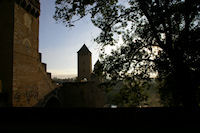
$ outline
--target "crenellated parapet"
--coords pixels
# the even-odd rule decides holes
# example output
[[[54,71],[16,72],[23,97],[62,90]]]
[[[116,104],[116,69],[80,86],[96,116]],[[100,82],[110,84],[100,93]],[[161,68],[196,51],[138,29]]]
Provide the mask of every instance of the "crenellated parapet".
[[[14,1],[18,4],[31,14],[35,17],[37,17],[35,18],[39,17],[40,13],[40,4],[39,0],[16,0]]]

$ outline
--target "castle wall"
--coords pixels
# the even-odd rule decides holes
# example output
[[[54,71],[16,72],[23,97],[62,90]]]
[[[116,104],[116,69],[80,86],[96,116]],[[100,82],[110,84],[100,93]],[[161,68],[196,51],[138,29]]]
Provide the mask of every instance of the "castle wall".
[[[102,89],[99,87],[97,82],[90,81],[92,82],[67,82],[62,85],[64,86],[60,88],[57,92],[58,97],[62,104],[62,107],[92,107],[101,108],[104,106],[105,102],[105,95],[103,89]]]
[[[14,7],[14,20],[15,18],[14,25],[14,34],[13,67],[13,106],[22,106],[29,107],[34,105],[42,98],[48,93],[54,89],[54,87],[50,78],[47,74],[46,71],[46,65],[41,63],[41,58],[38,52],[39,40],[38,41],[39,33],[39,17],[35,17],[30,14],[23,8],[17,4],[15,4]]]
[[[14,19],[14,4],[12,0],[1,0],[0,3],[0,20],[1,18],[0,25],[0,59],[1,63],[0,68],[0,79],[2,83],[2,89],[0,93],[0,106],[11,106],[12,104],[12,82],[13,70],[12,66],[13,60],[13,37]]]

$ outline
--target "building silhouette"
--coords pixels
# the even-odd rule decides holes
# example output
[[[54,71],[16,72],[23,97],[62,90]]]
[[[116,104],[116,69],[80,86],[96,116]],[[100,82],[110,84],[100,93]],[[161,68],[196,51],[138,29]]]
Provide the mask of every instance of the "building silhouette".
[[[77,52],[78,58],[78,69],[77,67],[78,75],[77,80],[73,81],[68,81],[62,82],[61,86],[57,88],[56,88],[50,93],[43,98],[37,105],[37,106],[42,107],[71,107],[69,108],[78,107],[104,107],[106,98],[105,99],[105,94],[104,89],[100,84],[98,77],[96,77],[92,71],[92,54],[89,50],[85,44],[81,47],[81,49]]]
[[[78,52],[77,51],[78,57],[78,81],[87,80],[87,81],[91,80],[92,66],[92,54],[89,50],[85,44],[84,44]]]

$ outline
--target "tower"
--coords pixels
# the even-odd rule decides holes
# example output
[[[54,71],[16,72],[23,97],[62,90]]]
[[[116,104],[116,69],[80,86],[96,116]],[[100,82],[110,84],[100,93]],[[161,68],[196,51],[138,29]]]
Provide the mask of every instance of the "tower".
[[[40,8],[40,4],[39,0],[0,0],[0,17],[2,21],[0,21],[0,58],[1,62],[0,69],[0,78],[2,91],[0,92],[0,106],[4,104],[7,106],[25,106],[27,107],[35,105],[38,101],[40,99],[53,88],[50,78],[50,74],[46,73],[46,64],[41,63],[41,54],[37,51],[39,51],[39,22]],[[1,101],[5,101],[4,103]]]
[[[85,44],[84,44],[81,49],[77,52],[78,54],[78,80],[80,81],[85,79],[86,77],[87,81],[91,79],[92,67],[92,54],[89,50]]]

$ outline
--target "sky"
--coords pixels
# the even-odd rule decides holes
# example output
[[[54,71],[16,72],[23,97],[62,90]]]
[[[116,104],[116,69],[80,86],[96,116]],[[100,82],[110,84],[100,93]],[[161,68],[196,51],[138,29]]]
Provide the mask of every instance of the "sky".
[[[75,27],[67,27],[62,23],[57,23],[53,18],[55,10],[55,0],[40,0],[41,7],[39,8],[41,9],[40,16],[39,39],[39,52],[42,53],[42,62],[47,64],[47,71],[51,73],[52,77],[63,78],[67,78],[76,77],[77,75],[77,51],[85,44],[89,49],[92,53],[92,67],[93,69],[94,65],[98,59],[100,50],[100,45],[97,44],[94,40],[99,34],[100,33],[100,29],[99,29],[93,25],[90,19],[90,16],[87,16],[80,20],[75,23]],[[110,53],[111,49],[115,49],[123,43],[121,38],[119,41],[116,45],[116,47],[108,46],[105,50],[106,53]],[[156,73],[152,73],[154,78],[158,74]]]
[[[100,47],[95,41],[94,43],[94,38],[97,37],[100,32],[99,28],[94,27],[90,20],[89,16],[84,18],[81,20],[75,23],[75,27],[65,27],[65,25],[61,23],[57,23],[53,18],[53,17],[55,10],[55,0],[40,0],[41,6],[40,18],[39,43],[39,50],[42,54],[42,62],[46,63],[47,65],[47,71],[52,73],[53,78],[54,77],[62,78],[71,77],[75,77],[77,74],[77,51],[81,48],[83,44],[87,44],[86,45],[92,53],[92,67],[93,67],[98,58]]]

